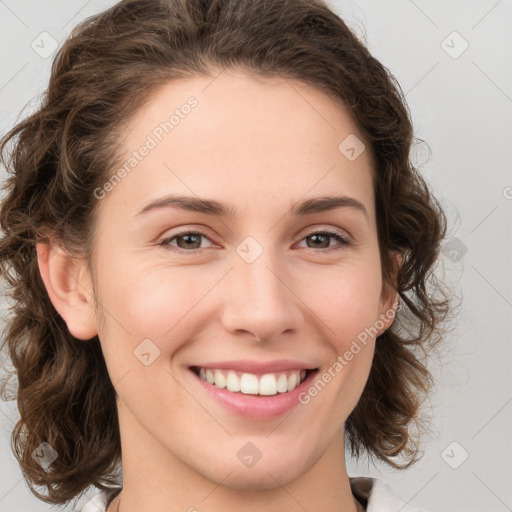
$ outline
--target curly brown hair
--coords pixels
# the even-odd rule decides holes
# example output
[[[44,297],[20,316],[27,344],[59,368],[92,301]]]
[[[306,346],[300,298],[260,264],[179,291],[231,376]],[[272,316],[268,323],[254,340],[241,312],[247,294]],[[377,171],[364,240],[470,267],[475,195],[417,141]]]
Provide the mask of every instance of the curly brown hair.
[[[12,299],[2,350],[7,349],[18,382],[16,394],[20,417],[12,433],[12,447],[32,492],[47,503],[64,504],[92,485],[105,490],[118,484],[121,449],[115,390],[110,379],[97,336],[86,344],[73,337],[51,303],[39,272],[35,244],[57,239],[72,256],[84,257],[90,266],[98,203],[93,191],[104,184],[116,168],[123,127],[159,87],[174,79],[214,75],[221,68],[236,68],[262,76],[298,80],[320,90],[348,108],[374,159],[373,179],[383,281],[397,290],[402,301],[393,325],[377,339],[372,367],[363,394],[345,424],[352,455],[367,454],[399,469],[417,461],[419,444],[410,427],[421,424],[420,407],[434,380],[420,354],[430,354],[442,338],[442,325],[450,310],[449,296],[433,272],[446,231],[446,216],[411,160],[413,129],[405,97],[394,76],[370,52],[339,16],[322,0],[125,0],[79,24],[55,56],[48,88],[37,111],[9,131],[0,141],[1,160],[9,174],[0,213],[0,265]],[[42,468],[30,454],[44,441],[59,453],[49,470]],[[398,252],[403,259],[396,274],[392,256]],[[47,487],[48,496],[36,492],[34,485]],[[404,465],[393,459],[399,455],[405,457]]]

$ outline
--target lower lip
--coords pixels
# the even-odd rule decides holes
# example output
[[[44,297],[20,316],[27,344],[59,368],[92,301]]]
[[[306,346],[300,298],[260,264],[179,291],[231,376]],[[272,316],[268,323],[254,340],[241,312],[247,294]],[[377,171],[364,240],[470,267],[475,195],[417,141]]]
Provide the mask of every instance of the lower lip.
[[[261,419],[270,419],[278,417],[290,411],[299,404],[299,395],[309,387],[318,370],[311,372],[301,384],[291,391],[268,396],[244,394],[239,392],[235,393],[229,391],[225,388],[220,388],[202,379],[189,369],[194,378],[211,397],[229,410],[237,414],[254,420]]]

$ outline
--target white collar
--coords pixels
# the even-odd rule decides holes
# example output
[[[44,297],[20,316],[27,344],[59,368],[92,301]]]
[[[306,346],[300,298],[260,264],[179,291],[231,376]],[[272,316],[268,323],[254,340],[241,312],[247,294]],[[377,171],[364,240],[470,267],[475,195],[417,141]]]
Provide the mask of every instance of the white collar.
[[[361,476],[349,477],[351,489],[354,495],[363,505],[366,505],[366,512],[422,512],[421,510],[405,504],[397,495],[388,484],[381,479]]]

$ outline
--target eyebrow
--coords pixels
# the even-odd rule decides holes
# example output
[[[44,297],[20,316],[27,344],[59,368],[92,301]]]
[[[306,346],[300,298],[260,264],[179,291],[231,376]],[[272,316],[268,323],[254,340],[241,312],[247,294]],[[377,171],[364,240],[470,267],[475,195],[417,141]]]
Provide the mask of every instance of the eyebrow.
[[[219,217],[235,217],[239,215],[238,211],[234,208],[214,200],[189,196],[177,195],[169,195],[150,202],[140,211],[134,217],[141,216],[158,209],[172,207]],[[368,213],[364,205],[357,199],[347,196],[324,196],[307,199],[292,206],[288,214],[296,216],[304,216],[329,211],[340,208],[348,208],[360,212],[368,219]]]

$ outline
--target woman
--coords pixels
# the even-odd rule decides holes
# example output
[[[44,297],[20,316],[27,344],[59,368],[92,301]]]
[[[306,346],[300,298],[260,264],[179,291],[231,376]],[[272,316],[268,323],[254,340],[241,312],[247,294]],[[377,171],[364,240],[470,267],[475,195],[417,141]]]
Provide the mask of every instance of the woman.
[[[17,374],[20,419],[13,433],[13,448],[30,485],[46,485],[48,495],[32,491],[47,503],[66,504],[93,484],[102,492],[82,510],[114,512],[188,510],[232,510],[410,511],[381,479],[347,476],[345,442],[355,457],[365,453],[398,469],[418,461],[419,442],[412,428],[423,423],[419,407],[433,380],[417,350],[432,350],[438,342],[449,301],[431,273],[447,226],[443,210],[408,159],[413,136],[406,102],[395,79],[321,0],[275,1],[126,0],[78,25],[56,56],[46,97],[39,109],[2,139],[2,158],[10,173],[1,210],[0,262],[15,303],[4,340]]]

